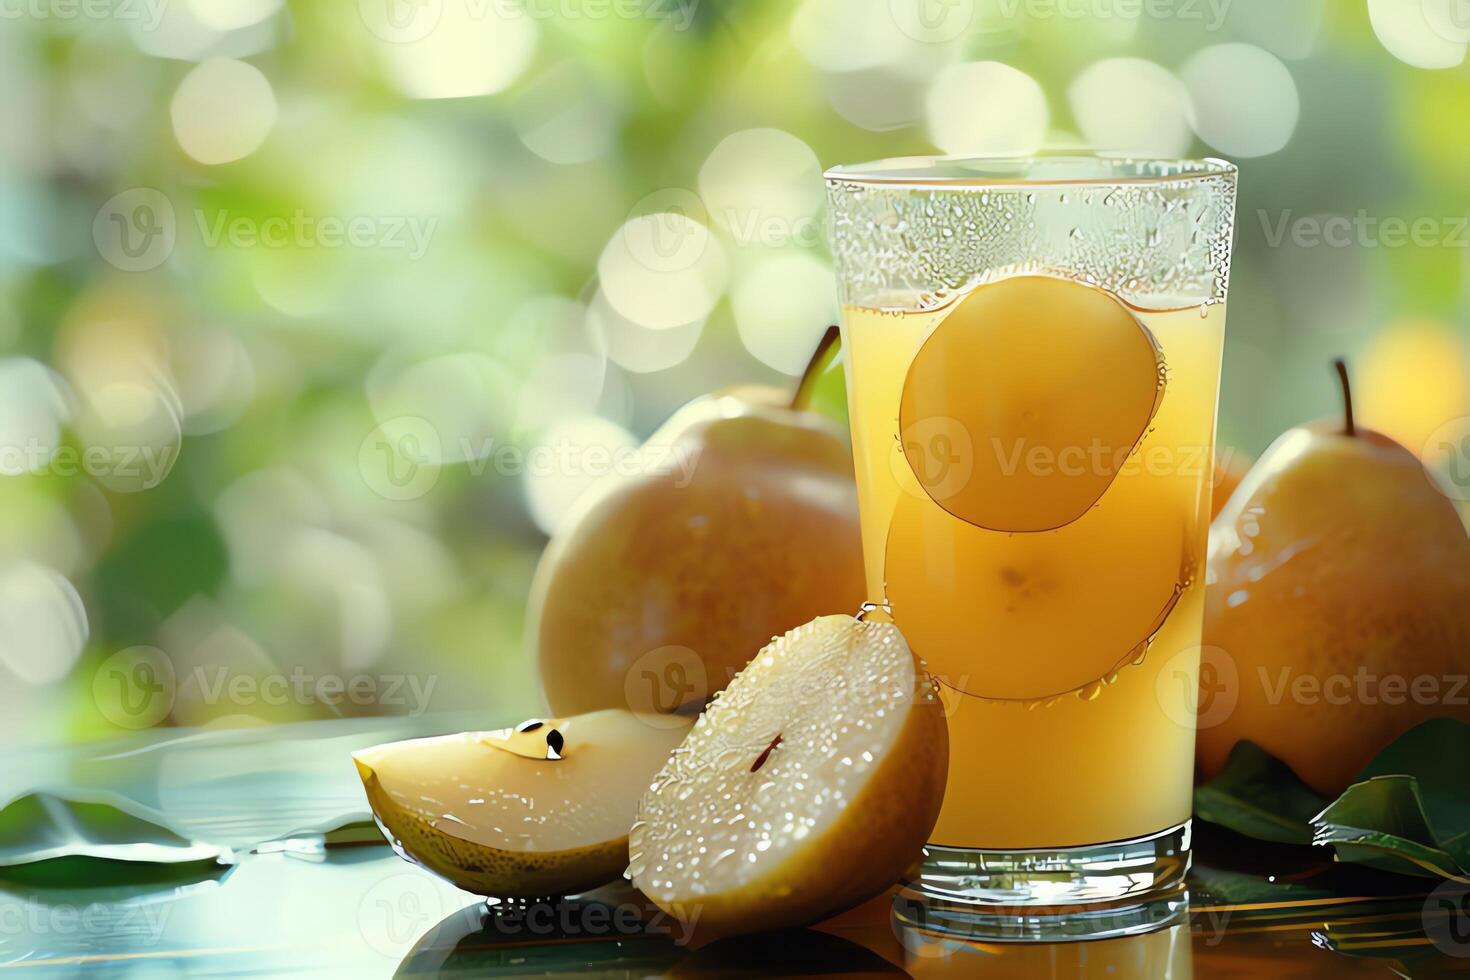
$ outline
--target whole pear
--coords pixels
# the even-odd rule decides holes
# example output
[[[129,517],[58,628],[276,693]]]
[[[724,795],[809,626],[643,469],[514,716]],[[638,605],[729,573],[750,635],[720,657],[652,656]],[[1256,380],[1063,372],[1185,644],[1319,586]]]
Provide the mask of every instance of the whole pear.
[[[1212,526],[1209,543],[1198,759],[1204,777],[1215,775],[1238,739],[1250,739],[1289,764],[1304,781],[1323,794],[1336,795],[1388,742],[1423,720],[1445,714],[1470,720],[1466,676],[1470,671],[1470,539],[1454,506],[1414,454],[1384,435],[1357,426],[1353,419],[1346,367],[1338,361],[1346,418],[1296,427],[1283,434],[1255,464]]]
[[[772,638],[822,614],[855,613],[866,597],[852,457],[842,426],[802,407],[805,392],[830,359],[834,329],[815,359],[796,397],[770,389],[746,387],[697,399],[676,412],[645,444],[639,473],[609,477],[587,492],[551,538],[534,576],[529,614],[530,643],[550,710],[559,716],[613,706],[660,713],[704,705]]]

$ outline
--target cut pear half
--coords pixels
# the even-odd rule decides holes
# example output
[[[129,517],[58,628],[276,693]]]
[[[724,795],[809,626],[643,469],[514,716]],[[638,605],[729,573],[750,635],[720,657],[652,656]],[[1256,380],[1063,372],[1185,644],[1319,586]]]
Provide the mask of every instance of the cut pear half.
[[[401,855],[466,890],[489,896],[537,897],[582,891],[615,879],[627,863],[627,832],[644,789],[688,731],[689,721],[672,729],[667,717],[651,721],[625,710],[611,709],[563,719],[534,719],[510,729],[426,738],[383,744],[353,754],[376,819]]]
[[[1165,374],[1161,352],[1148,331],[1125,305],[1106,290],[1051,276],[1025,275],[1004,279],[976,288],[947,313],[924,342],[910,366],[900,398],[902,447],[913,473],[930,498],[955,517],[977,527],[1008,532],[1038,532],[1063,527],[1080,518],[1099,501],[1146,432],[1163,396]]]
[[[933,685],[895,626],[827,615],[790,632],[765,646],[710,705],[643,797],[629,839],[629,879],[658,906],[712,936],[807,924],[862,902],[893,884],[915,861],[937,818],[947,776],[948,738],[943,711]]]

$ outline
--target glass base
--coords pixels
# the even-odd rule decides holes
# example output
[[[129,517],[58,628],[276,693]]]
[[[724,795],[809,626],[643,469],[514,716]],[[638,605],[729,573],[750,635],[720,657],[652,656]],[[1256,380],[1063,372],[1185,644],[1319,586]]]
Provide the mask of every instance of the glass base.
[[[1039,850],[978,850],[929,845],[918,878],[906,884],[895,899],[895,916],[901,921],[925,930],[990,941],[1049,942],[1106,938],[1152,931],[1187,918],[1188,904],[1184,883],[1190,860],[1190,822],[1142,838],[1080,847]]]

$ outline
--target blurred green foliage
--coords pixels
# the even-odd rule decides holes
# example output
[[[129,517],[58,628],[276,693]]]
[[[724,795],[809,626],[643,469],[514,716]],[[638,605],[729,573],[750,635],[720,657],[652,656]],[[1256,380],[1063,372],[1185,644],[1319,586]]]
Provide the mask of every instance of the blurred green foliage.
[[[1077,146],[1141,128],[1182,154],[1224,154],[1280,129],[1282,148],[1244,159],[1219,438],[1254,454],[1287,425],[1334,410],[1329,356],[1372,349],[1390,366],[1372,375],[1364,409],[1412,447],[1466,406],[1467,243],[1453,234],[1470,205],[1470,77],[1460,40],[1419,24],[1375,25],[1362,1],[1270,0],[1150,5],[1166,14],[1122,17],[1123,4],[1049,5],[1000,1],[694,0],[315,4],[162,0],[88,17],[42,1],[0,21],[0,448],[41,454],[0,458],[0,727],[12,742],[90,738],[130,726],[95,680],[118,651],[144,644],[165,651],[174,674],[162,725],[480,708],[497,717],[536,710],[535,678],[521,650],[523,609],[533,564],[558,514],[593,475],[581,467],[539,477],[524,462],[538,446],[636,443],[687,398],[735,382],[791,384],[802,349],[836,313],[819,222],[821,166],[937,150],[935,122],[958,115],[979,138],[1007,140],[1036,124],[1048,144]],[[209,671],[258,678],[300,669],[317,675],[437,678],[431,704],[209,697]],[[710,229],[698,272],[616,265],[630,228],[672,189],[682,214]],[[1294,244],[1294,221],[1360,214],[1435,222],[1429,243]],[[944,94],[969,62],[1003,62],[1038,83],[1049,114],[1004,125],[1007,93]],[[161,483],[112,462],[63,475],[57,452],[130,448],[169,465]],[[1287,83],[1273,91],[1253,72],[1208,75],[1198,54],[1225,46],[1222,65],[1282,65]],[[1406,316],[1443,342],[1396,353],[1394,333]],[[817,404],[841,414],[840,372],[832,373]],[[714,212],[716,197],[774,225]],[[1458,44],[1462,60],[1438,69],[1406,62],[1442,58]],[[426,420],[437,445],[425,446],[404,418]],[[1219,23],[1184,16],[1185,9],[1221,12]],[[1107,84],[1101,110],[1080,96]],[[739,154],[726,137],[757,130]]]

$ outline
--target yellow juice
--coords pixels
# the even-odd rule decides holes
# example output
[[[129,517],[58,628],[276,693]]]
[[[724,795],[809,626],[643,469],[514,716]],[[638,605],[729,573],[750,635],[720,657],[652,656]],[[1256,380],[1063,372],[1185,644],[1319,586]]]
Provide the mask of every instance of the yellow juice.
[[[959,848],[1034,849],[1077,846],[1146,836],[1184,823],[1190,816],[1195,705],[1217,393],[1225,317],[1225,304],[1175,304],[1173,309],[1127,309],[1159,354],[1158,396],[1142,436],[1103,468],[1101,495],[1054,530],[1043,515],[1024,531],[983,516],[987,507],[1043,507],[1053,487],[1047,453],[1034,460],[985,429],[986,425],[1039,424],[1034,406],[997,404],[997,382],[1024,384],[1004,372],[1005,364],[1037,364],[1035,345],[1054,345],[1043,364],[1060,373],[1043,398],[1040,413],[1085,418],[1113,372],[1054,338],[1013,332],[974,360],[986,383],[966,384],[963,364],[938,365],[950,380],[928,398],[949,403],[968,431],[906,431],[906,384],[922,347],[963,301],[962,295],[938,310],[920,312],[849,306],[843,312],[844,346],[868,588],[873,603],[889,602],[892,618],[944,683],[951,744],[948,789],[931,843]],[[982,460],[992,452],[1029,474],[1029,482],[977,482],[982,467],[965,465],[976,516],[958,520],[944,510],[954,500],[915,479],[927,449],[956,457],[959,438],[970,440],[964,451]],[[1003,299],[990,312],[1024,324],[1028,312]],[[1069,290],[1099,291],[1069,282]]]

